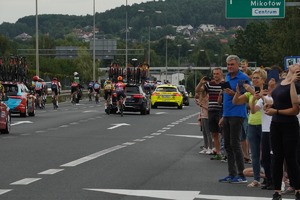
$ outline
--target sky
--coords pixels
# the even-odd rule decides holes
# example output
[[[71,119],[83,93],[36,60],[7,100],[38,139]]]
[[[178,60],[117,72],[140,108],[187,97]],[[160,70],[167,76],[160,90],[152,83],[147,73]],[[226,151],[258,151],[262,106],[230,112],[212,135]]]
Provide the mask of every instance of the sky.
[[[93,4],[94,0],[38,0],[38,14],[59,14],[78,15],[82,15],[84,16],[88,14],[93,15]],[[36,0],[0,0],[0,25],[4,22],[14,23],[20,18],[27,16],[36,14]],[[95,11],[100,13],[126,4],[126,0],[95,0]],[[151,1],[149,0],[127,0],[127,4],[130,5],[137,3],[138,4],[144,2]]]

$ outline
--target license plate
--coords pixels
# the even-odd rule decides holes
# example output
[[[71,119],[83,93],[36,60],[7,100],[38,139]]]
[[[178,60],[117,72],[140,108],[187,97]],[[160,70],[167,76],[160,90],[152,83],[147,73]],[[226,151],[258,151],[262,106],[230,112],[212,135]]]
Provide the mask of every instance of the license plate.
[[[162,98],[169,98],[171,96],[162,96]]]
[[[131,98],[133,96],[128,96],[127,94],[126,98]]]

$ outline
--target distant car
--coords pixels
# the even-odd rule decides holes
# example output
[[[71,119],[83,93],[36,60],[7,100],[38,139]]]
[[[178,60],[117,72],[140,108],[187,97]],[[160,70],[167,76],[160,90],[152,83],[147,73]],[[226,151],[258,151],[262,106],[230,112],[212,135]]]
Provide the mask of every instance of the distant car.
[[[4,103],[3,103],[1,99],[0,102],[0,113],[1,111],[0,120],[0,132],[3,133],[7,134],[10,133],[11,125],[11,115],[9,107]],[[5,97],[2,97],[3,100],[5,100]],[[7,97],[6,98],[7,100]]]
[[[140,112],[141,116],[142,115],[150,114],[151,104],[150,95],[146,93],[141,85],[137,84],[127,84],[126,87],[126,99],[124,111],[133,112]],[[117,111],[116,110],[116,94],[114,94],[112,99],[114,107],[115,108],[113,112]]]
[[[52,94],[51,86],[51,82],[45,82],[45,85],[47,89],[48,94]]]
[[[166,84],[162,85],[160,85],[156,87],[155,91],[152,93],[151,98],[151,107],[153,108],[157,108],[157,106],[177,106],[178,109],[182,109],[183,105],[183,97],[178,88],[176,85]]]
[[[20,114],[20,116],[25,117],[28,115],[31,116],[35,116],[35,101],[36,97],[32,94],[30,92],[26,85],[22,83],[18,83],[7,82],[3,83],[3,84],[5,91],[5,95],[9,98],[5,100],[2,101],[10,108],[10,112]]]
[[[177,86],[183,97],[183,103],[185,106],[189,106],[189,95],[187,91],[186,90],[185,86],[183,85],[179,85]]]

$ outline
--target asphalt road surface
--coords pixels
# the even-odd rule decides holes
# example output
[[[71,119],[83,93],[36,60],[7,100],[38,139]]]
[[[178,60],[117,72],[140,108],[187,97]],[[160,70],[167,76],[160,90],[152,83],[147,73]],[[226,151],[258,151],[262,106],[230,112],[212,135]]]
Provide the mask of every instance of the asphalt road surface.
[[[0,134],[0,200],[123,200],[152,200],[156,199],[197,200],[259,200],[270,199],[274,191],[266,191],[259,188],[247,188],[245,184],[218,183],[218,179],[227,175],[227,164],[219,161],[211,161],[209,155],[199,155],[199,148],[203,143],[202,135],[196,122],[199,109],[193,102],[182,109],[163,107],[152,109],[150,115],[141,115],[137,113],[125,113],[123,117],[116,114],[107,115],[104,113],[103,98],[98,105],[85,99],[75,106],[70,103],[60,103],[58,110],[53,110],[52,105],[47,105],[46,110],[38,110],[35,117],[22,118],[17,115],[13,116],[11,134]],[[254,178],[248,178],[249,184]],[[290,194],[287,198],[294,198]]]

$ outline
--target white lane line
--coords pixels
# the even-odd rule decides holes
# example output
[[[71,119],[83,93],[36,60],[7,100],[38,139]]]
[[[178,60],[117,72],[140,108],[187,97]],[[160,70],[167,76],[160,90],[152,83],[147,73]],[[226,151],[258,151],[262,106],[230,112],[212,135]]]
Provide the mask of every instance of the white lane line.
[[[161,133],[153,133],[150,135],[161,135]]]
[[[123,145],[132,145],[136,143],[133,142],[125,142],[127,143],[123,143]]]
[[[165,132],[167,130],[159,130],[156,132]]]
[[[172,123],[170,123],[176,125],[180,123],[174,122]]]
[[[123,148],[127,146],[118,145],[113,147],[112,147],[95,153],[78,159],[65,164],[61,165],[61,167],[74,167],[78,165],[89,161],[97,158],[104,155],[117,150]]]
[[[87,122],[89,120],[81,120],[78,122]]]
[[[18,181],[12,183],[9,185],[27,185],[36,181],[40,180],[42,178],[25,178],[23,179],[22,179]]]
[[[35,133],[42,133],[47,131],[35,131]]]
[[[145,141],[145,139],[137,139],[135,140],[132,141],[140,142]]]
[[[48,175],[52,175],[64,170],[65,169],[51,169],[44,171],[37,174]]]
[[[95,118],[88,118],[88,120],[95,120]]]
[[[57,130],[59,128],[49,128],[46,130]]]
[[[69,126],[67,125],[62,125],[58,127],[64,128]]]
[[[69,124],[75,125],[73,124],[78,124],[78,122],[73,122]]]
[[[150,139],[154,137],[155,136],[146,136],[142,138]]]
[[[195,138],[201,138],[199,139],[203,138],[203,136],[193,135],[177,135],[167,134],[165,135],[173,136],[182,137]]]
[[[165,114],[167,112],[158,112],[154,114],[160,115],[161,114]]]
[[[161,129],[168,130],[171,128],[169,127],[165,127]]]
[[[198,123],[187,123],[193,125],[198,125]]]
[[[0,195],[1,195],[8,192],[12,191],[12,189],[0,189]]]
[[[172,124],[171,125],[167,125],[167,126],[172,127],[176,126]]]
[[[12,126],[26,123],[34,123],[30,121],[19,121],[17,122],[16,122],[10,125]]]

